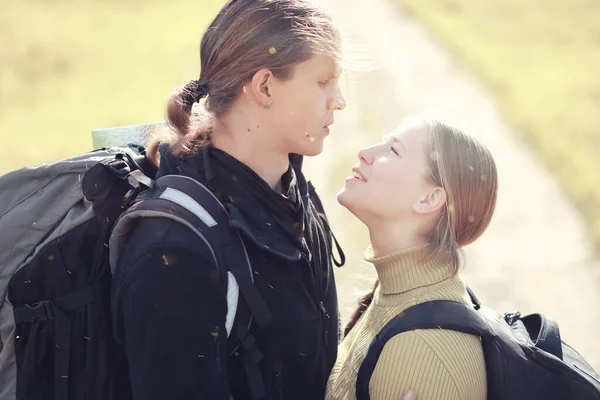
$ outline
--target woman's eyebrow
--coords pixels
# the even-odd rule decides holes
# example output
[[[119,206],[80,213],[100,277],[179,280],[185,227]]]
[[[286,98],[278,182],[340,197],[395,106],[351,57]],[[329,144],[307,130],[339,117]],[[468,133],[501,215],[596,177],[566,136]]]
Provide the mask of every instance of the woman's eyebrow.
[[[384,135],[383,140],[386,141],[392,140],[396,143],[398,143],[403,147],[404,151],[407,151],[406,147],[400,138],[393,133],[388,134]]]

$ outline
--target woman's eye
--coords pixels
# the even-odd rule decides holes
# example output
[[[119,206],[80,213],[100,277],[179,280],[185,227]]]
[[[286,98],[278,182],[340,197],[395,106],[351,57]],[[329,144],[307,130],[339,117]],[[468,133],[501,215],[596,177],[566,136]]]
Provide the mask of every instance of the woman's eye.
[[[325,80],[327,81],[323,81],[319,82],[319,85],[323,87],[327,86],[329,84],[329,80]]]
[[[390,150],[396,155],[400,156],[399,152],[396,150],[394,146],[390,146]]]

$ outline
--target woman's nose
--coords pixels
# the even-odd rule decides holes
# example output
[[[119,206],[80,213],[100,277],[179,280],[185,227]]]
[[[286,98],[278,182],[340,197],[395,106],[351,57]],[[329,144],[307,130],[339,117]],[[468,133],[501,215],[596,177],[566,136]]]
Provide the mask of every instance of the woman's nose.
[[[360,161],[366,164],[371,164],[372,162],[372,155],[370,151],[372,147],[366,147],[368,148],[363,148],[358,151],[358,156]]]

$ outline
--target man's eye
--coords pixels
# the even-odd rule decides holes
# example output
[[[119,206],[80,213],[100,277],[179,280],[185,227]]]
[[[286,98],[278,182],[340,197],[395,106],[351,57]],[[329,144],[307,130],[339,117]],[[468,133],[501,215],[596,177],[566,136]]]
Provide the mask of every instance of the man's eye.
[[[398,151],[396,150],[394,146],[390,146],[390,150],[395,154],[399,156],[400,155]]]
[[[328,80],[324,81],[319,82],[319,85],[323,87],[327,86],[328,85],[330,81]]]

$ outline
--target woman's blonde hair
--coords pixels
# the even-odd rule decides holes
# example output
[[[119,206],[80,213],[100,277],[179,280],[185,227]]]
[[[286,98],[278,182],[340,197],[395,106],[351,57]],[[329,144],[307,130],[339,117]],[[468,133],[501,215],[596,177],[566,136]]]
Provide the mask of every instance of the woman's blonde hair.
[[[489,225],[495,208],[498,188],[498,179],[495,161],[489,150],[473,137],[456,128],[436,120],[424,120],[423,123],[430,135],[430,142],[426,152],[429,173],[425,178],[431,183],[444,189],[447,197],[446,204],[436,225],[428,234],[428,251],[429,257],[449,259],[457,273],[460,266],[461,248],[475,241]]]
[[[167,142],[174,154],[194,154],[209,142],[215,118],[227,112],[246,84],[259,69],[269,68],[277,78],[284,80],[292,78],[294,66],[309,59],[315,54],[326,54],[339,62],[341,55],[341,39],[339,31],[328,14],[308,0],[230,0],[223,7],[208,27],[201,41],[200,52],[201,69],[199,78],[174,91],[168,100],[167,113],[171,136],[152,136],[147,147],[149,159],[155,159],[159,142]],[[192,106],[203,96],[207,96],[204,106],[205,110],[192,114]]]

